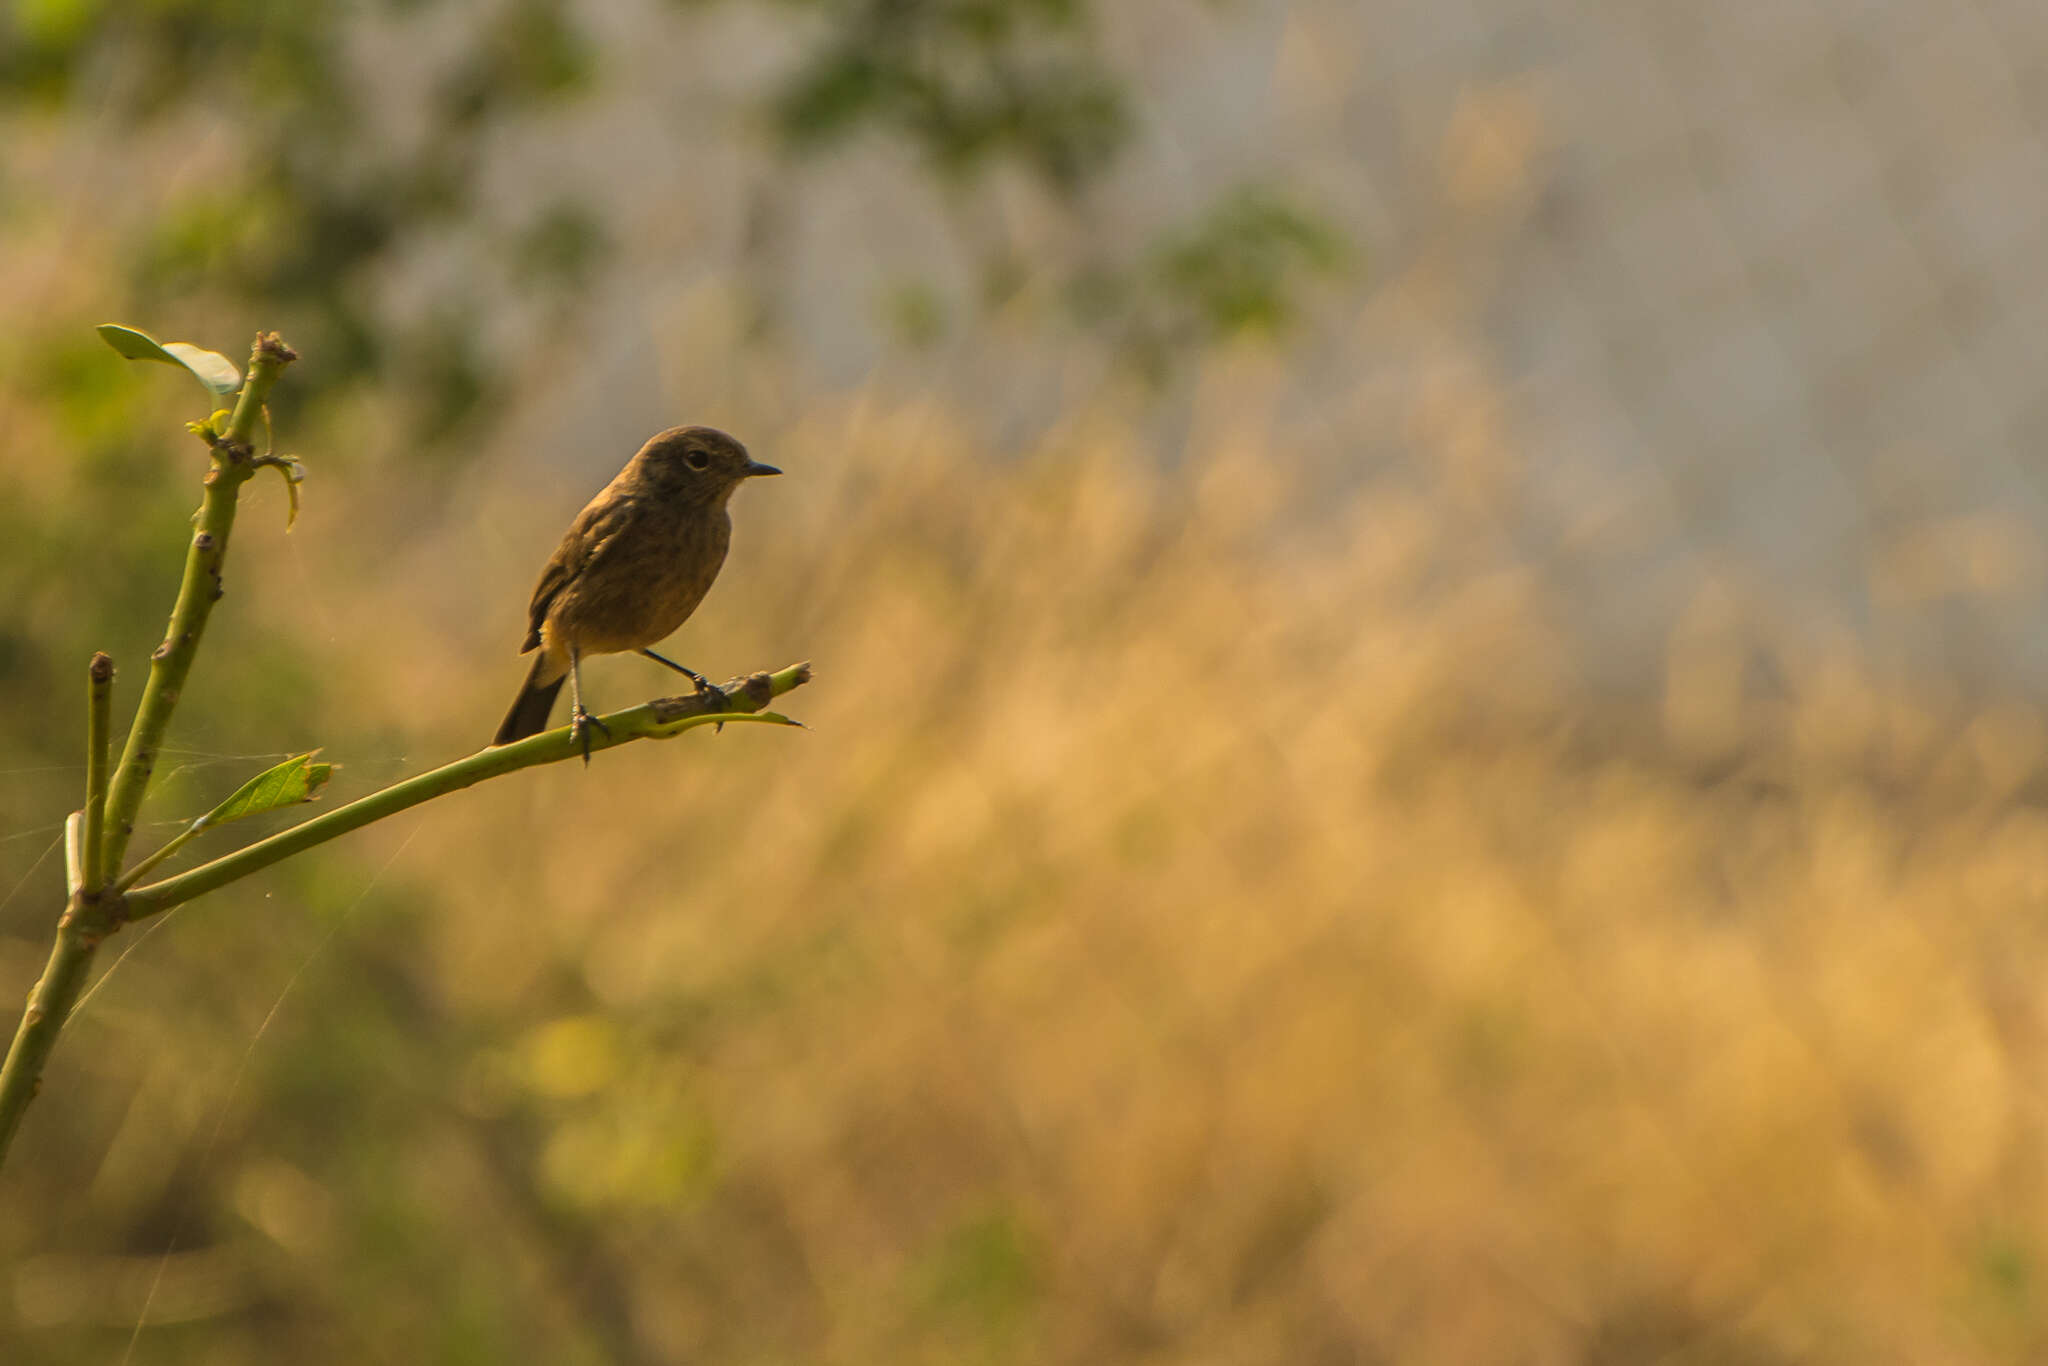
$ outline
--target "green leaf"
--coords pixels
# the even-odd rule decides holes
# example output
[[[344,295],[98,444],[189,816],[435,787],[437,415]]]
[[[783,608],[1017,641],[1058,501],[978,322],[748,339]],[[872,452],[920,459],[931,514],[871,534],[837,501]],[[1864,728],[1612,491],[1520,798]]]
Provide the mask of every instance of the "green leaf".
[[[253,778],[213,810],[193,823],[191,831],[196,833],[249,816],[314,800],[318,789],[330,779],[334,765],[313,762],[315,751],[292,758]]]
[[[330,779],[334,765],[312,762],[316,751],[291,758],[250,780],[214,810],[198,818],[123,876],[115,887],[123,891],[208,829],[251,815],[315,800],[316,791]]]
[[[214,411],[206,420],[186,422],[186,427],[189,432],[212,444],[227,431],[232,418],[232,411],[224,408]]]
[[[223,355],[183,342],[162,343],[140,330],[110,323],[100,325],[96,330],[103,340],[119,354],[129,359],[150,360],[182,367],[191,373],[214,395],[223,397],[237,393],[243,381],[237,367]]]

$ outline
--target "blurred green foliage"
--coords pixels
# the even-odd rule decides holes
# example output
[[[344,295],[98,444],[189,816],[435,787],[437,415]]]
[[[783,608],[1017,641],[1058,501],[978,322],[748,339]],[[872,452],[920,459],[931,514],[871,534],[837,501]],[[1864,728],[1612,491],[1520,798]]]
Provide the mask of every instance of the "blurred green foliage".
[[[509,379],[480,336],[481,301],[509,292],[549,299],[557,323],[572,319],[610,260],[615,232],[594,207],[563,198],[526,222],[493,223],[478,182],[485,151],[497,129],[603,87],[603,55],[578,7],[549,0],[490,0],[426,46],[429,92],[412,125],[378,117],[376,83],[350,36],[371,12],[334,0],[278,6],[251,0],[158,0],[144,7],[101,6],[94,0],[31,0],[0,20],[0,104],[57,108],[82,99],[131,128],[176,127],[190,114],[230,120],[243,144],[232,170],[184,190],[150,217],[127,252],[129,316],[148,319],[215,311],[219,303],[293,336],[321,365],[280,402],[286,412],[369,383],[404,412],[418,453],[459,457],[459,439]],[[757,95],[786,155],[807,161],[866,134],[911,146],[942,183],[962,193],[1001,165],[1024,168],[1062,202],[1072,202],[1113,169],[1135,130],[1128,83],[1104,53],[1091,0],[752,0],[797,35],[797,54]],[[1246,190],[1152,245],[1096,242],[1073,274],[1074,317],[1156,375],[1182,353],[1247,328],[1285,326],[1300,291],[1330,254],[1336,231],[1304,205]],[[377,285],[388,265],[443,237],[463,243],[424,296],[397,310]],[[936,311],[889,306],[878,325],[913,346],[931,342]],[[410,0],[380,13],[393,24],[423,24],[443,0]],[[977,245],[994,275],[1017,272],[1009,242]],[[685,10],[740,0],[692,0]]]
[[[139,129],[196,112],[232,121],[244,145],[232,172],[189,189],[149,223],[129,254],[134,317],[178,313],[206,297],[233,300],[288,331],[322,363],[281,405],[286,409],[371,379],[420,417],[425,448],[459,429],[493,391],[495,376],[459,339],[474,334],[472,300],[513,275],[544,284],[573,283],[602,249],[602,235],[544,220],[499,247],[493,234],[476,235],[461,272],[409,323],[376,308],[373,275],[401,246],[476,215],[479,150],[503,118],[587,89],[595,73],[593,53],[565,7],[546,0],[501,0],[461,26],[462,44],[439,58],[424,128],[393,130],[372,117],[373,88],[351,63],[350,29],[362,17],[357,7],[331,0],[279,6],[250,0],[164,0],[144,7],[47,4],[15,12],[15,42],[0,48],[0,97],[54,105],[89,79],[97,112]]]
[[[1123,82],[1107,67],[1091,38],[1091,7],[1082,0],[783,0],[790,8],[810,11],[824,22],[825,34],[773,98],[774,122],[792,147],[812,152],[870,126],[914,144],[944,175],[966,179],[998,160],[1015,159],[1063,193],[1074,193],[1107,167],[1129,139],[1130,119]]]
[[[1195,223],[1167,235],[1129,265],[1101,267],[1083,274],[1070,288],[1075,315],[1116,335],[1131,360],[1156,379],[1190,351],[1246,334],[1280,335],[1303,309],[1306,291],[1344,270],[1353,255],[1344,239],[1313,212],[1268,187],[1245,187],[1225,196]]]
[[[1045,1252],[1014,1211],[972,1215],[942,1233],[916,1273],[924,1309],[932,1318],[951,1325],[966,1343],[978,1344],[984,1349],[1010,1347],[1037,1307],[1043,1292]]]

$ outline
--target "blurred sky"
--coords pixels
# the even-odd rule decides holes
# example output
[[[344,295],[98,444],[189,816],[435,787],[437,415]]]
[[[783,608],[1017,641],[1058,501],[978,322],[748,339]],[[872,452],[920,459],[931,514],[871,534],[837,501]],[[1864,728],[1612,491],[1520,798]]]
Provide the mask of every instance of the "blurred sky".
[[[1430,384],[1441,367],[1478,367],[1500,383],[1530,484],[1516,499],[1535,553],[1569,575],[1629,672],[1663,649],[1662,627],[1693,594],[1699,573],[1732,575],[1746,592],[1814,601],[1867,626],[1920,667],[2044,677],[2041,453],[2048,440],[2040,377],[2048,351],[2048,10],[2024,0],[1791,7],[1754,0],[1708,8],[1607,3],[1336,3],[1105,6],[1105,43],[1140,91],[1136,145],[1073,223],[995,181],[964,212],[1002,214],[1010,237],[1056,257],[1079,235],[1153,234],[1246,178],[1298,188],[1354,235],[1366,267],[1320,300],[1283,400],[1323,477],[1340,479],[1358,436],[1345,414],[1359,385]],[[625,92],[506,148],[501,192],[562,180],[612,205],[629,248],[602,311],[622,322],[553,401],[619,384],[646,343],[691,326],[729,251],[744,249],[734,145],[692,136],[696,111],[730,105],[774,49],[745,11],[692,25],[644,26],[628,4],[592,8]],[[884,284],[928,272],[956,295],[972,293],[941,208],[886,151],[833,164],[787,216],[786,300],[814,383],[856,383],[886,361],[872,318]],[[901,373],[903,383],[956,389],[997,423],[1028,427],[1077,381],[1067,357],[992,329]],[[1387,319],[1402,291],[1446,291],[1422,328]],[[693,412],[712,397],[683,393],[676,407]],[[626,428],[666,417],[621,411]]]
[[[1282,387],[1278,413],[1322,478],[1346,479],[1349,465],[1404,457],[1354,419],[1360,388],[1427,387],[1473,369],[1504,391],[1506,438],[1526,463],[1505,514],[1522,522],[1527,551],[1568,584],[1616,678],[1642,680],[1705,575],[1764,605],[1852,622],[1911,672],[1961,673],[1995,684],[2048,684],[2042,553],[2048,331],[2048,9],[2025,0],[1790,6],[1751,0],[1708,8],[1543,0],[1387,4],[1334,2],[1108,5],[1104,40],[1142,92],[1136,146],[1072,221],[999,180],[970,196],[1015,239],[1056,260],[1086,234],[1143,238],[1246,177],[1301,187],[1358,241],[1366,268],[1319,297]],[[599,393],[649,396],[614,401],[621,447],[666,413],[715,406],[717,377],[661,383],[663,338],[720,323],[719,284],[748,246],[741,140],[694,137],[702,113],[736,107],[786,39],[738,9],[695,24],[649,26],[627,5],[596,7],[621,90],[507,145],[494,189],[512,197],[567,183],[611,206],[628,248],[599,311],[617,321],[575,376],[537,403],[528,432],[568,431]],[[900,150],[873,146],[815,171],[781,229],[783,297],[809,385],[858,385],[891,360],[872,305],[884,285],[924,274],[953,296],[972,295],[971,269],[945,205]],[[1030,434],[1101,376],[1043,338],[992,325],[891,373],[898,384],[961,396],[1002,434]]]
[[[1530,562],[1554,577],[1591,635],[1588,659],[1612,682],[1645,682],[1701,586],[1758,609],[1850,627],[1904,671],[2039,687],[2048,666],[2034,623],[2043,615],[2040,367],[2048,318],[2048,13],[2028,0],[1646,8],[1628,3],[1167,0],[1102,6],[1095,27],[1104,61],[1131,87],[1132,140],[1103,175],[1066,201],[1005,166],[961,184],[935,178],[903,139],[863,135],[829,156],[787,161],[770,154],[760,101],[819,31],[816,14],[769,6],[593,0],[569,7],[589,71],[571,98],[499,114],[473,148],[475,202],[457,218],[399,236],[359,283],[385,319],[421,325],[458,292],[467,327],[512,388],[483,432],[491,463],[563,459],[595,478],[650,430],[679,419],[755,423],[814,394],[872,386],[957,401],[999,444],[1024,442],[1113,381],[1114,349],[1075,343],[1055,318],[1060,273],[1172,232],[1236,185],[1278,186],[1342,231],[1352,268],[1305,283],[1264,415],[1314,478],[1335,483],[1422,458],[1412,433],[1386,429],[1383,396],[1470,385],[1492,390],[1515,470],[1477,475]],[[105,110],[151,79],[114,42],[77,72],[58,115],[17,113],[7,181],[16,251],[0,292],[13,308],[48,314],[57,262],[104,233],[114,242],[239,164],[252,110],[197,96],[141,135]],[[477,26],[464,6],[379,7],[350,15],[336,59],[366,91],[360,136],[320,154],[365,164],[434,135],[433,100]],[[480,244],[567,201],[601,222],[612,251],[577,287],[574,309],[464,280]],[[937,340],[906,348],[887,323],[888,299],[906,290],[935,302]],[[1147,410],[1164,459],[1202,416],[1185,382]],[[981,273],[994,253],[1020,263],[1025,286],[983,307]],[[758,354],[762,316],[773,316],[776,365]]]

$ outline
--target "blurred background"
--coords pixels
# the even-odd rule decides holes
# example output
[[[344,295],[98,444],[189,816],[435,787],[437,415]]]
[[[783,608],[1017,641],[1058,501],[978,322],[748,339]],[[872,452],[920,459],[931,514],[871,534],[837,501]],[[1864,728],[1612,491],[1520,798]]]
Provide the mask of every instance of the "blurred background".
[[[741,492],[725,576],[671,652],[717,677],[813,659],[818,680],[786,701],[808,733],[734,727],[523,774],[428,805],[112,940],[0,1181],[0,1356],[11,1362],[1851,1362],[2006,1362],[2047,1354],[2048,755],[2042,450],[2048,443],[2048,10],[2032,0],[1687,6],[1529,0],[383,0],[15,0],[0,19],[0,1000],[19,1001],[41,968],[62,894],[60,823],[79,800],[85,659],[110,650],[125,714],[170,605],[204,454],[181,427],[208,405],[186,377],[118,360],[90,331],[111,319],[243,357],[260,326],[302,351],[273,404],[278,443],[310,470],[293,530],[278,480],[248,485],[227,578],[136,853],[284,755],[324,746],[335,804],[474,749],[512,697],[531,581],[572,514],[652,430],[683,421],[727,427],[788,475]],[[672,690],[655,665],[614,657],[586,671],[602,709]]]

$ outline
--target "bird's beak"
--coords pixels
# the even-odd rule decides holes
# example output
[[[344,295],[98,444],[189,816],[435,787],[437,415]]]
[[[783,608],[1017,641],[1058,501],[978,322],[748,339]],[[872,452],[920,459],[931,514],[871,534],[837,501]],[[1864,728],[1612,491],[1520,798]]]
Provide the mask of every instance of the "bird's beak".
[[[782,474],[781,470],[777,467],[756,461],[750,461],[744,471],[745,477],[769,476]]]

